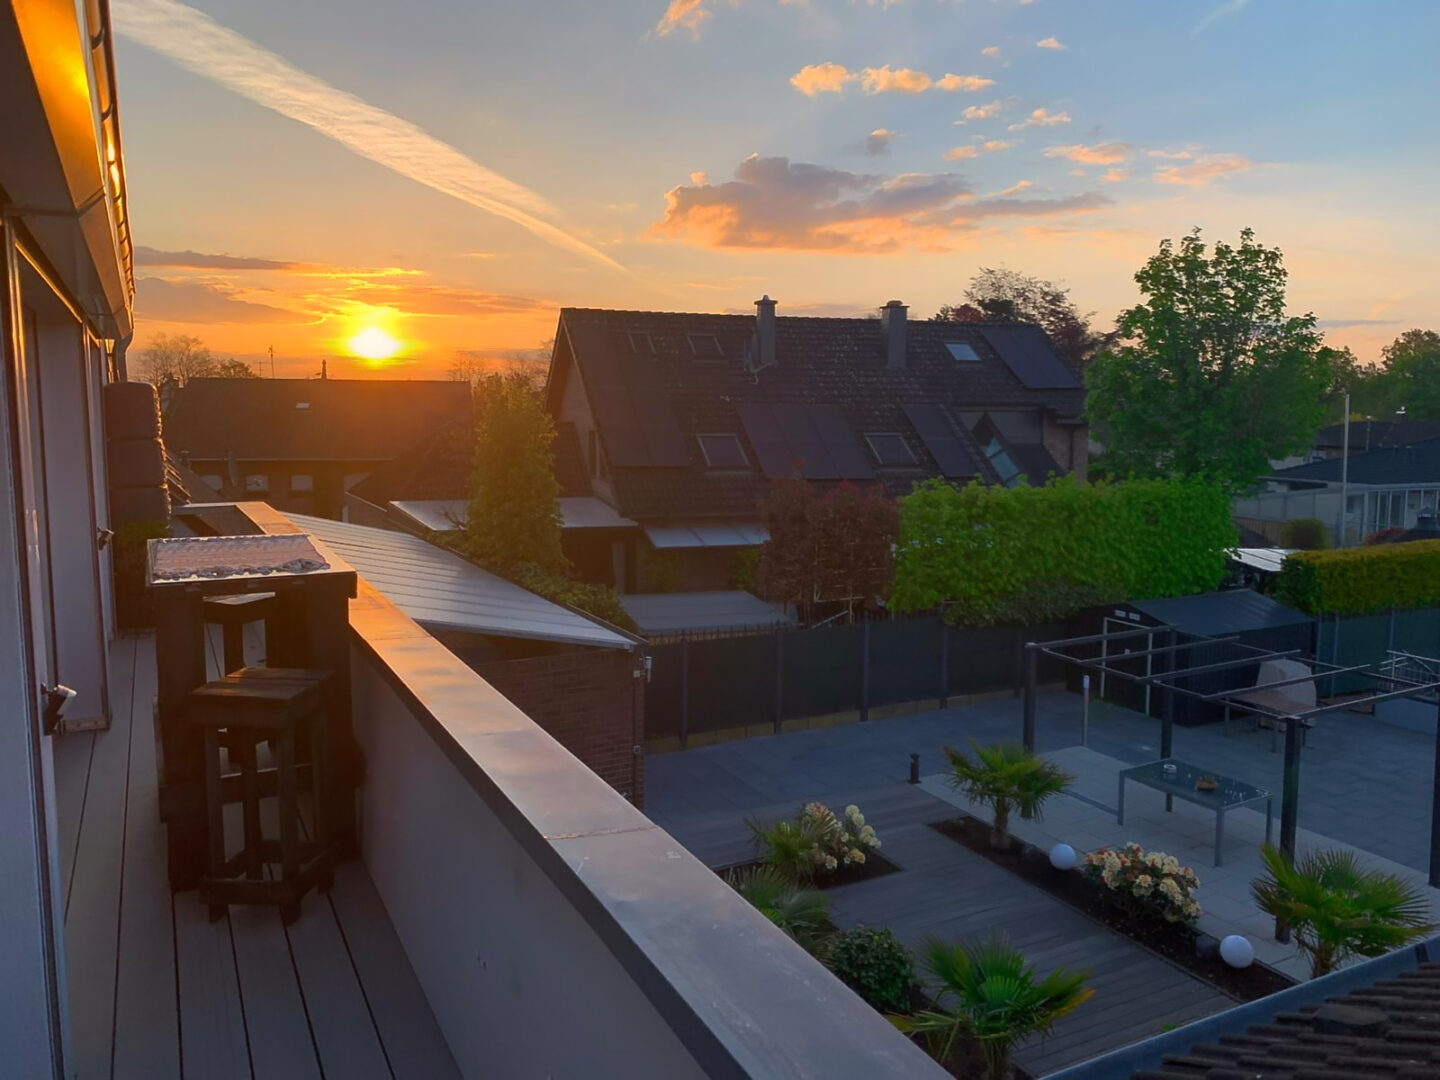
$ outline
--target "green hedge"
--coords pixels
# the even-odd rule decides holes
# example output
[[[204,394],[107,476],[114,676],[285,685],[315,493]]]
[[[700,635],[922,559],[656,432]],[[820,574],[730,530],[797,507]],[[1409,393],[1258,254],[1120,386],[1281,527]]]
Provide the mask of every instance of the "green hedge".
[[[1297,552],[1286,558],[1273,591],[1278,600],[1310,614],[1360,615],[1396,608],[1440,607],[1440,539],[1335,550]]]
[[[972,626],[1029,622],[1064,617],[1086,606],[1201,592],[1216,588],[1225,572],[1228,550],[1238,543],[1229,502],[1222,488],[1196,480],[1133,480],[1122,483],[1077,484],[1070,478],[1060,478],[1041,488],[973,485],[958,489],[939,480],[922,484],[901,500],[901,526],[891,607],[903,612],[929,609],[943,603],[953,623]]]

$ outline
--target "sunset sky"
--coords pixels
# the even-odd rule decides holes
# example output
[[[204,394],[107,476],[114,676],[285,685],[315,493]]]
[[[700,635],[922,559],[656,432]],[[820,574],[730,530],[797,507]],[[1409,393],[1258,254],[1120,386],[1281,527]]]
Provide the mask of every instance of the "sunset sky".
[[[530,0],[524,3],[441,0],[112,0],[138,280],[136,349],[157,332],[194,334],[220,354],[256,361],[274,346],[277,375],[308,376],[328,356],[331,374],[441,377],[458,350],[499,357],[551,337],[560,305],[746,312],[767,291],[785,314],[858,314],[898,297],[920,318],[960,296],[978,266],[1003,266],[1062,281],[1104,328],[1136,297],[1131,275],[1161,240],[1201,226],[1209,238],[1233,239],[1244,225],[1286,253],[1292,309],[1315,311],[1330,340],[1375,360],[1381,346],[1412,325],[1440,329],[1440,148],[1435,122],[1440,5],[1409,0],[1096,0]],[[351,338],[369,346],[395,338],[401,355],[385,364],[354,359]]]

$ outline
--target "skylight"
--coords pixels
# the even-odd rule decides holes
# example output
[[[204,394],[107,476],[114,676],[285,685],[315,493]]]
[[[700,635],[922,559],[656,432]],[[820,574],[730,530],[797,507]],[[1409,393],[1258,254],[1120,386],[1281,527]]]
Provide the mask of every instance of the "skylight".
[[[693,355],[697,358],[718,358],[723,357],[724,353],[717,336],[710,333],[687,333],[687,338]]]
[[[963,363],[980,363],[980,358],[973,348],[968,344],[960,342],[945,342],[946,347],[953,360]]]
[[[631,331],[627,333],[632,353],[643,355],[652,355],[656,352],[649,332]]]
[[[915,464],[916,458],[901,434],[895,433],[866,433],[865,439],[877,464],[884,466],[899,466]]]
[[[738,436],[732,433],[697,434],[697,439],[708,466],[715,468],[749,468],[749,462]]]

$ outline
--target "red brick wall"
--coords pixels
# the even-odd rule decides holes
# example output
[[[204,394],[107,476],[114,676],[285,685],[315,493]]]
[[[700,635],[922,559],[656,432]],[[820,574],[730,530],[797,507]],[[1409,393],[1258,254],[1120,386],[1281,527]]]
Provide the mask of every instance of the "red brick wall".
[[[643,806],[644,680],[633,675],[639,658],[617,650],[592,649],[531,658],[475,664],[477,672],[598,775],[637,806]]]

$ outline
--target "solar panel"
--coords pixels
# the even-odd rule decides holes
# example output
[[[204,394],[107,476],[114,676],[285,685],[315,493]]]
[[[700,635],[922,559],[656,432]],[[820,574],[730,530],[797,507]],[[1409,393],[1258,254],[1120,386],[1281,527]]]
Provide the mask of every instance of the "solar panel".
[[[768,479],[786,478],[796,474],[794,458],[776,420],[773,407],[767,404],[738,404],[737,410],[747,438],[756,455],[762,471]]]
[[[877,463],[883,466],[901,466],[914,464],[916,459],[905,441],[903,436],[897,433],[866,433],[865,438]]]
[[[950,478],[970,477],[978,473],[978,466],[965,444],[961,442],[948,422],[940,405],[931,403],[920,403],[903,405],[906,415],[945,477]]]
[[[841,478],[828,451],[824,438],[812,419],[809,405],[784,404],[773,407],[780,431],[788,446],[791,462],[800,461],[800,475],[810,480],[832,480]]]
[[[736,406],[742,425],[766,477],[772,479],[800,476],[811,480],[866,479],[873,477],[873,470],[841,409],[833,405],[764,404],[749,403]]]
[[[654,387],[603,384],[591,387],[595,410],[611,465],[615,467],[679,467],[691,464],[689,453],[664,391]]]
[[[1018,380],[1028,389],[1078,389],[1081,385],[1075,374],[1064,364],[1051,346],[1048,339],[1039,328],[1027,325],[982,326],[979,331],[1000,356]]]
[[[873,468],[860,442],[840,407],[836,405],[814,405],[805,407],[819,434],[835,476],[841,479],[868,479],[874,476]]]

